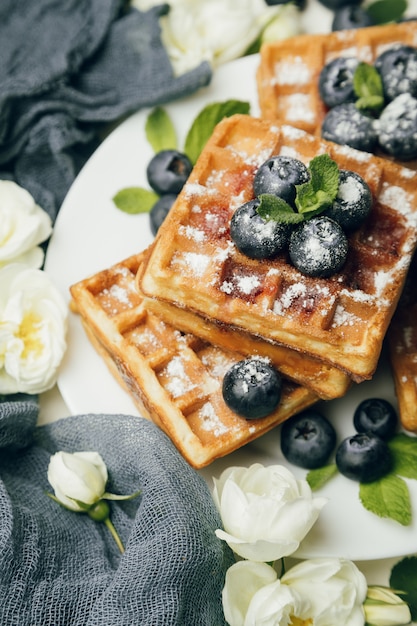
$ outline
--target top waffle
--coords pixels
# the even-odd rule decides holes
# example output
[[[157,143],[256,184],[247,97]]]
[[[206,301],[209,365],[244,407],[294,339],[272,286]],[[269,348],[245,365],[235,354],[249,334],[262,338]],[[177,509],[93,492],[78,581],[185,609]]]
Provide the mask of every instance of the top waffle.
[[[221,122],[206,145],[188,181],[159,231],[140,280],[144,294],[188,308],[214,321],[233,325],[252,334],[314,356],[344,370],[356,381],[371,377],[376,368],[384,336],[400,295],[417,237],[417,174],[387,160],[324,141],[293,127],[279,127],[275,124],[248,116],[236,115]],[[273,154],[292,155],[307,163],[315,156],[326,151],[342,168],[355,171],[365,179],[372,190],[374,202],[370,218],[349,239],[350,249],[347,261],[342,271],[328,279],[307,278],[287,262],[285,255],[266,261],[252,260],[240,253],[229,238],[230,217],[238,206],[253,197],[252,182],[257,167]]]
[[[320,136],[322,122],[327,110],[319,94],[318,81],[321,70],[332,59],[342,56],[353,56],[366,63],[372,63],[379,54],[398,43],[417,46],[417,22],[405,22],[400,24],[394,24],[323,34],[301,35],[284,40],[266,44],[261,49],[257,79],[259,104],[262,117],[284,124],[288,124]]]

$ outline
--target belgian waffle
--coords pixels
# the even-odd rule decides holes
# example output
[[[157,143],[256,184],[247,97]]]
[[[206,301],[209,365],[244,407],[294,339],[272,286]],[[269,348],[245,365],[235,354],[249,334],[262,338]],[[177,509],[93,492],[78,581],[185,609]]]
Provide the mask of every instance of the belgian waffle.
[[[398,402],[400,419],[403,426],[406,430],[417,433],[417,297],[416,275],[417,269],[417,258],[414,257],[402,295],[388,331],[388,340],[390,357],[396,393]]]
[[[318,136],[321,134],[321,124],[328,109],[321,99],[318,87],[318,81],[321,70],[331,60],[340,56],[353,56],[364,62],[371,63],[386,49],[398,43],[417,46],[417,22],[405,22],[400,24],[393,24],[322,34],[300,35],[281,41],[264,44],[261,49],[257,77],[258,97],[261,116],[281,124],[289,124]],[[413,167],[417,165],[414,160]]]
[[[233,363],[242,359],[242,355],[216,347],[189,334],[182,333],[147,311],[144,299],[135,287],[135,276],[143,259],[139,254],[71,286],[72,310],[80,315],[89,338],[116,378],[131,395],[142,415],[154,421],[169,437],[192,466],[200,468],[240,447],[263,434],[294,414],[314,403],[318,398],[314,393],[287,380],[283,380],[283,390],[280,405],[274,413],[264,418],[249,421],[238,416],[227,407],[222,398],[221,384],[224,374]]]
[[[145,294],[193,311],[215,323],[232,325],[245,332],[313,356],[343,370],[356,381],[371,378],[375,370],[386,331],[401,292],[417,236],[417,173],[384,159],[325,141],[301,130],[242,115],[236,115],[222,121],[215,129],[177,200],[159,231],[139,280]],[[292,155],[307,163],[315,156],[326,152],[344,169],[356,171],[368,182],[374,198],[372,212],[366,223],[349,238],[349,253],[344,269],[329,279],[307,278],[292,266],[285,255],[266,261],[252,260],[240,253],[230,239],[229,226],[231,215],[238,206],[253,197],[252,185],[256,168],[273,154]]]

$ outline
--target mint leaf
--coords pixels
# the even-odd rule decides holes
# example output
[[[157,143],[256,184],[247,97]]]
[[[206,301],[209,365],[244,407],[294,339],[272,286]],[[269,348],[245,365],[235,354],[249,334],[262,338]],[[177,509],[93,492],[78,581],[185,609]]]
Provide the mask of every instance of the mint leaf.
[[[400,433],[390,440],[388,444],[394,459],[394,472],[406,478],[417,479],[417,438],[409,436],[403,433]]]
[[[258,214],[266,221],[273,221],[288,224],[295,224],[300,222],[304,219],[302,215],[293,211],[292,207],[287,202],[281,198],[272,194],[261,194],[259,197],[260,203],[257,209]]]
[[[334,476],[338,473],[338,470],[336,464],[330,464],[316,469],[310,470],[307,475],[306,479],[313,492],[319,489],[325,484]]]
[[[411,556],[403,559],[392,568],[389,581],[390,587],[400,591],[397,592],[409,606],[413,622],[417,620],[417,556]]]
[[[224,118],[238,113],[243,114],[248,114],[250,109],[250,103],[236,100],[229,100],[224,102],[214,103],[208,105],[202,109],[193,122],[185,140],[184,152],[189,158],[193,164],[196,162],[201,152],[212,133],[215,126]]]
[[[117,208],[122,211],[129,214],[136,214],[149,212],[159,197],[155,192],[139,187],[129,187],[121,190],[114,195],[113,201]]]
[[[155,107],[150,113],[147,118],[145,125],[145,131],[147,139],[155,153],[169,149],[177,149],[177,138],[175,129],[171,119],[165,110],[160,107]]]
[[[384,24],[392,21],[394,22],[399,20],[403,15],[407,8],[407,0],[377,0],[368,6],[367,6],[366,10],[373,20],[374,24]]]
[[[322,212],[331,205],[337,194],[339,183],[339,169],[337,163],[327,154],[322,154],[312,159],[309,164],[308,168],[310,172],[310,180],[305,183],[296,186],[297,192],[295,203],[299,212],[303,214],[306,219]]]
[[[368,110],[377,113],[384,107],[384,100],[382,80],[378,71],[375,67],[364,62],[358,64],[353,77],[353,84],[355,95],[357,96],[356,107],[362,110]]]
[[[379,480],[371,483],[364,484],[360,484],[359,493],[360,499],[364,507],[371,512],[383,518],[390,518],[405,526],[410,525],[412,515],[410,497],[407,485],[403,479],[391,473]]]

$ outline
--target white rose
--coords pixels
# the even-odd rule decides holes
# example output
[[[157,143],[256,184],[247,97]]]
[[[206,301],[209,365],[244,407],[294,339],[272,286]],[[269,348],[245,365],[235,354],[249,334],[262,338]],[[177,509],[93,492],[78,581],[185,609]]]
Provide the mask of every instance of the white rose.
[[[250,561],[240,561],[231,566],[226,573],[225,584],[222,595],[223,609],[227,623],[231,626],[285,626],[300,622],[293,622],[294,618],[308,611],[308,604],[301,599],[298,593],[286,585],[281,584],[274,569],[265,563],[258,563]]]
[[[61,295],[51,282],[48,276],[41,270],[29,268],[20,264],[9,264],[0,269],[0,393],[7,394],[20,392],[34,394],[41,393],[55,385],[58,369],[66,349],[67,307]]]
[[[233,467],[226,469],[215,483],[213,496],[221,516],[224,530],[217,529],[216,535],[227,542],[234,552],[244,558],[256,561],[271,562],[293,553],[316,521],[321,509],[328,500],[321,498],[313,498],[310,487],[305,480],[299,480],[284,466],[277,465],[265,467],[260,464],[255,464],[247,468]]]
[[[285,24],[289,24],[285,6],[268,6],[264,0],[175,0],[170,3],[170,10],[168,14],[160,18],[162,39],[176,74],[180,75],[194,68],[202,62],[207,61],[214,67],[243,55],[249,47],[260,35],[264,27],[272,20],[277,21],[283,14]],[[131,4],[142,11],[161,3],[148,0],[133,0]],[[287,36],[294,34],[292,25]],[[284,25],[282,33],[287,29]],[[279,29],[277,23],[274,28]]]
[[[51,219],[45,211],[36,204],[30,193],[12,181],[0,180],[0,267],[11,262],[21,262],[31,267],[40,268],[43,262],[44,254],[39,245],[48,238],[52,231]]]
[[[105,488],[108,477],[107,469],[100,454],[92,451],[68,453],[61,451],[51,456],[48,468],[48,480],[54,490],[56,499],[65,507],[79,513],[85,509],[76,502],[90,506],[99,501],[105,493]]]
[[[367,583],[365,577],[353,562],[343,559],[329,558],[304,560],[293,567],[281,577],[281,582],[289,586],[294,591],[298,592],[300,596],[311,601],[309,611],[301,615],[302,619],[307,620],[313,618],[314,626],[364,626],[365,618],[363,605],[367,592]]]

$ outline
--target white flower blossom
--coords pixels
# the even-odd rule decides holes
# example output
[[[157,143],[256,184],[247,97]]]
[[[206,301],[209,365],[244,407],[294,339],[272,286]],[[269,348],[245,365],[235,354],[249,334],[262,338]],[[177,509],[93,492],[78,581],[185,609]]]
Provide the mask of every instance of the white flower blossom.
[[[365,577],[353,562],[345,559],[329,558],[318,558],[300,562],[282,576],[281,581],[302,597],[309,600],[310,606],[307,612],[301,613],[300,617],[305,620],[313,619],[314,626],[362,626],[366,623],[363,605],[367,592],[367,583]]]
[[[81,512],[85,509],[77,503],[79,502],[89,506],[101,500],[104,494],[108,476],[107,468],[99,452],[90,451],[69,453],[60,451],[51,456],[48,468],[48,480],[54,490],[56,499],[65,507],[76,512]]]
[[[38,269],[29,268],[21,264],[14,263],[0,268],[0,393],[6,394],[19,393],[39,394],[49,389],[55,384],[58,370],[66,349],[67,308],[64,300],[46,273]]]
[[[277,576],[276,571],[268,564],[249,561],[239,561],[230,567],[226,573],[225,584],[222,594],[223,611],[227,622],[230,626],[287,626],[291,624],[303,624],[294,620],[299,616],[308,612],[309,603],[301,598],[297,592],[292,590],[288,585],[283,585]]]
[[[294,6],[268,6],[264,0],[171,0],[169,13],[160,18],[162,40],[172,63],[175,75],[180,75],[194,68],[202,62],[207,61],[214,68],[228,61],[241,57],[266,29],[268,39],[289,37],[300,32],[298,9]],[[132,0],[132,5],[140,10],[147,10],[161,2],[149,0]]]
[[[51,219],[45,211],[36,204],[30,193],[12,181],[0,180],[0,267],[13,262],[23,263],[31,267],[40,268],[43,262],[44,254],[39,245],[47,239],[52,231]]]
[[[299,480],[284,466],[276,465],[265,467],[257,463],[247,468],[233,467],[226,469],[215,483],[213,496],[220,513],[224,530],[220,529],[216,530],[216,535],[227,543],[235,553],[242,557],[256,561],[271,562],[293,553],[317,520],[321,509],[328,500],[314,496],[306,480]]]

